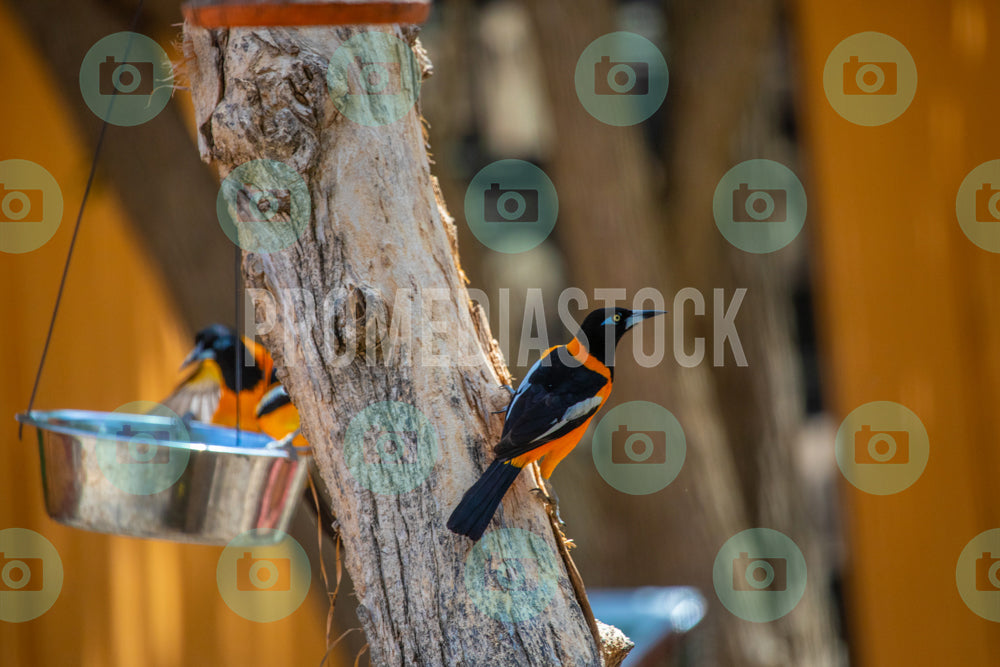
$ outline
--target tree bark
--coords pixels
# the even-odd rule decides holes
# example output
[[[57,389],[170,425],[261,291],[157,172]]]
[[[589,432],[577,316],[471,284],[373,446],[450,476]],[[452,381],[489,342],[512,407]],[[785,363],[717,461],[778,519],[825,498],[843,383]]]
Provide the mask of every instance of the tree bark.
[[[478,611],[465,588],[464,566],[473,544],[444,528],[449,511],[487,463],[502,421],[489,413],[506,404],[509,376],[482,312],[469,301],[457,253],[454,227],[431,176],[420,115],[415,108],[395,123],[374,128],[356,124],[336,110],[326,86],[326,66],[337,47],[359,31],[352,28],[252,29],[207,30],[184,26],[202,158],[216,165],[222,177],[247,160],[265,158],[285,162],[304,179],[311,193],[312,217],[299,241],[281,252],[243,255],[246,284],[271,294],[259,305],[258,319],[274,325],[262,337],[298,410],[345,542],[346,564],[356,588],[359,619],[367,635],[373,662],[379,665],[600,664],[599,653],[560,561],[556,591],[544,612],[518,623],[506,623]],[[349,423],[360,411],[379,400],[410,403],[429,418],[437,435],[438,457],[428,478],[412,491],[378,494],[363,487],[351,472],[344,445]],[[529,475],[521,475],[500,510],[504,526],[526,529],[557,550],[543,506],[530,492]],[[393,339],[385,332],[406,318],[410,308],[412,329]],[[419,49],[414,33],[393,27],[388,32]],[[344,365],[332,357],[355,344],[357,353]]]

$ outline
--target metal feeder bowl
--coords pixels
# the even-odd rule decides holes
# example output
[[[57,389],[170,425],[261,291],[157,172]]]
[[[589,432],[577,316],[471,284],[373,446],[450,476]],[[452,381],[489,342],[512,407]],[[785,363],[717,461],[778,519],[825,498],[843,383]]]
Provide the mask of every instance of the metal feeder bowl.
[[[309,448],[294,450],[274,447],[274,440],[262,434],[240,431],[162,416],[68,410],[55,410],[17,414],[17,420],[37,428],[45,501],[48,514],[56,521],[77,528],[111,534],[222,546],[253,528],[259,531],[243,538],[260,543],[278,541],[286,530],[300,502],[312,458]]]

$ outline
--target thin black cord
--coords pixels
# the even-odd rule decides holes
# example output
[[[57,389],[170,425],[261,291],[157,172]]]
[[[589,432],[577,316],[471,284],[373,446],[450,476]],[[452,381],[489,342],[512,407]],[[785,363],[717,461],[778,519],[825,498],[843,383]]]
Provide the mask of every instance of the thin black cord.
[[[251,351],[243,345],[243,339],[241,311],[242,300],[241,295],[241,268],[242,252],[239,245],[235,243],[234,284],[236,329],[237,337],[236,349],[245,349],[244,355],[237,355],[235,376],[236,388],[236,446],[240,447],[240,419],[241,415],[240,408],[243,370],[243,364],[247,362],[246,356]]]
[[[62,298],[85,207],[95,178],[99,157],[109,123],[107,119],[110,115],[117,93],[117,87],[112,93],[107,112],[103,120],[92,158],[90,171],[87,182],[74,227],[55,301],[42,352],[30,396],[27,412],[30,416],[35,401],[42,373],[53,334],[55,322]],[[129,32],[134,32],[141,14],[144,0],[139,0],[137,7],[129,26]],[[20,422],[18,429],[18,441],[22,440],[24,422]],[[131,38],[127,44],[123,58],[127,58],[131,43]]]

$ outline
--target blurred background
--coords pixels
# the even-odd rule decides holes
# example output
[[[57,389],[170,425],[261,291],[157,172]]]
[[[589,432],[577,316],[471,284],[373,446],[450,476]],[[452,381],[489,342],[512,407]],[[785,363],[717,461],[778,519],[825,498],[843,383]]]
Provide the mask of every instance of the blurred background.
[[[512,313],[521,313],[529,289],[541,289],[553,345],[566,338],[554,302],[563,288],[655,287],[670,299],[680,288],[749,290],[736,320],[748,363],[682,367],[669,353],[653,373],[622,354],[612,405],[636,399],[658,402],[678,416],[687,436],[686,464],[675,481],[658,493],[636,497],[614,490],[598,476],[586,446],[565,461],[553,479],[587,588],[694,585],[709,602],[705,619],[680,642],[658,648],[641,665],[990,665],[1000,653],[1000,626],[971,612],[957,595],[955,561],[969,539],[1000,524],[996,491],[1000,465],[994,414],[1000,399],[1000,255],[973,245],[956,221],[955,196],[964,177],[977,165],[1000,157],[999,6],[986,0],[885,1],[731,0],[437,1],[421,36],[436,69],[421,93],[435,172],[459,229],[462,262],[472,284],[490,297],[494,335],[501,337],[498,290],[509,287]],[[258,626],[227,609],[214,584],[219,549],[102,536],[64,528],[45,517],[33,432],[19,443],[12,414],[25,409],[100,124],[79,96],[79,63],[94,41],[127,27],[135,4],[125,0],[0,0],[0,159],[21,158],[43,165],[61,185],[65,206],[62,227],[49,243],[32,253],[0,256],[4,383],[0,388],[0,527],[37,529],[57,547],[67,568],[62,595],[43,617],[21,624],[0,623],[0,663],[14,665],[318,664],[323,654],[327,604],[322,590],[283,621]],[[179,89],[165,112],[136,128],[110,127],[83,225],[36,407],[108,410],[135,399],[156,400],[170,392],[195,330],[215,321],[234,323],[234,251],[215,220],[216,178],[196,155],[189,92]],[[532,161],[546,171],[559,193],[559,218],[552,236],[532,251],[504,256],[478,243],[463,220],[465,187],[480,168],[503,157]],[[712,586],[712,563],[723,542],[742,529],[772,527],[795,539],[810,569],[806,594],[792,613],[770,624],[743,621],[721,606]],[[727,243],[713,222],[711,202],[717,182],[733,165],[752,158],[774,159],[795,171],[809,195],[805,228],[792,244],[768,255],[747,254]],[[612,128],[589,115],[577,99],[572,76],[580,53],[594,38],[619,29],[641,34],[659,46],[670,68],[669,91],[660,110],[640,125]],[[930,461],[917,483],[895,495],[867,495],[844,480],[833,456],[836,426],[854,408],[876,399],[900,402],[918,414],[930,436]],[[823,67],[833,47],[862,30],[884,32],[906,45],[918,69],[917,93],[907,111],[875,128],[850,123],[833,109],[823,90]],[[176,1],[150,0],[136,29],[156,39],[178,63],[180,9]],[[351,596],[342,590],[332,637],[357,625]],[[510,370],[520,379],[537,354],[516,366],[522,320],[510,321]],[[706,316],[686,319],[685,341],[713,336],[711,305]],[[333,657],[334,664],[352,664],[365,640],[355,631]]]

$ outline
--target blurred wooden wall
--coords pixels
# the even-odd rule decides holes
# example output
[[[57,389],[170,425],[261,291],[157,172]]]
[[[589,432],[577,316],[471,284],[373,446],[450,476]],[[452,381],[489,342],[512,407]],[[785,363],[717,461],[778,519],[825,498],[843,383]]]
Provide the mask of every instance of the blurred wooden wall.
[[[978,248],[965,237],[956,220],[955,194],[966,173],[983,162],[1000,158],[1000,5],[991,0],[888,2],[801,0],[792,3],[796,60],[802,86],[799,102],[805,124],[803,138],[812,171],[805,175],[810,197],[807,225],[813,235],[827,396],[838,420],[865,401],[894,400],[918,413],[930,436],[930,460],[921,478],[907,490],[890,496],[867,495],[845,481],[841,487],[851,552],[848,565],[847,610],[853,657],[862,666],[996,665],[1000,654],[1000,625],[975,616],[962,602],[956,588],[956,561],[965,544],[979,532],[1000,526],[998,416],[1000,398],[1000,256]],[[882,31],[903,43],[914,57],[918,73],[916,96],[906,113],[886,125],[865,128],[845,121],[827,102],[821,81],[828,52],[844,38],[860,31]]]
[[[64,202],[63,223],[55,237],[39,250],[21,255],[0,254],[0,349],[3,353],[0,393],[0,528],[23,527],[40,532],[58,548],[66,574],[61,595],[47,614],[20,624],[0,622],[0,664],[5,666],[98,665],[318,665],[323,653],[325,612],[310,597],[296,613],[278,623],[258,624],[244,619],[227,608],[216,589],[215,574],[221,547],[203,547],[105,536],[66,528],[49,520],[43,506],[35,431],[29,428],[19,443],[13,413],[25,410],[91,157],[75,133],[62,96],[79,94],[79,90],[58,90],[31,43],[25,40],[4,2],[0,2],[0,159],[23,158],[45,166],[61,185]],[[167,288],[130,227],[115,194],[99,176],[87,208],[36,407],[110,410],[131,400],[161,398],[179,378],[177,367],[190,345],[191,333],[183,330]],[[111,128],[111,132],[128,132],[128,128]]]

